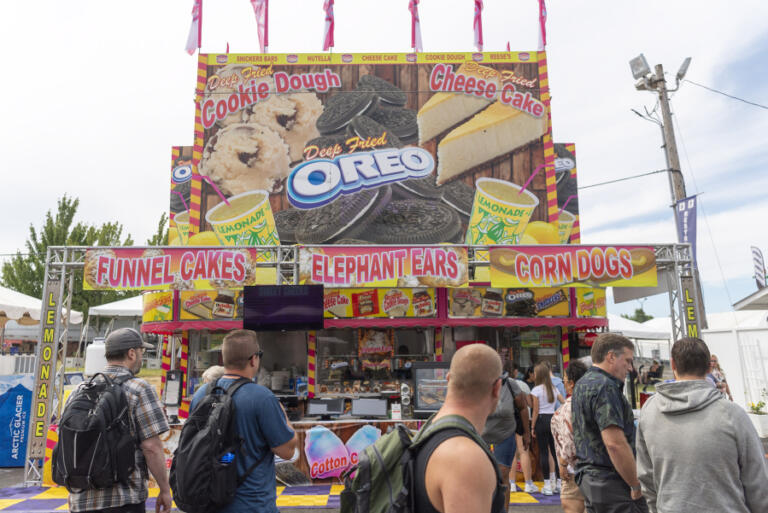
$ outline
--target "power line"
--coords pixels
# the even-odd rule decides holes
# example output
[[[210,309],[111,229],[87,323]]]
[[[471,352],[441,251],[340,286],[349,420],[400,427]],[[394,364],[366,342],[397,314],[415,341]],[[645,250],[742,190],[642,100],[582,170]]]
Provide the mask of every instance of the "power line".
[[[687,82],[710,91],[744,103],[764,109],[768,110],[768,106],[749,101],[739,97],[734,96],[724,92],[692,81],[688,79],[683,79],[684,82]]]
[[[700,191],[693,170],[680,125],[676,115],[672,118],[677,130],[683,151],[689,170],[689,174],[692,178],[695,190],[698,197],[697,201],[698,207],[701,212],[712,246],[721,281],[726,293],[734,320],[736,320],[733,306],[734,302],[731,295],[725,275],[719,253],[707,215],[700,197]]]
[[[617,179],[578,187],[579,190],[600,186],[610,184],[616,183],[638,178],[655,174],[663,173],[668,172],[668,169],[662,169],[658,170],[652,171],[645,173],[639,174],[625,177]]]

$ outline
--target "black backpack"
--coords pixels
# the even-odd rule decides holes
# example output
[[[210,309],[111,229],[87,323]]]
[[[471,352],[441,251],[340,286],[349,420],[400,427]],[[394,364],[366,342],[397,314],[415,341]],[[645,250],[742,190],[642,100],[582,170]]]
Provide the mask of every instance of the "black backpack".
[[[67,488],[69,492],[78,493],[88,490],[109,488],[118,483],[127,484],[129,477],[136,465],[135,457],[136,445],[127,395],[121,385],[134,377],[129,374],[112,379],[99,372],[74,392],[64,409],[58,429],[58,441],[52,454],[52,472],[54,482]]]
[[[237,473],[237,458],[242,453],[244,440],[236,432],[234,395],[240,387],[254,381],[241,377],[226,389],[217,385],[219,380],[209,385],[209,390],[196,406],[183,426],[177,448],[174,454],[170,472],[170,484],[175,502],[179,508],[187,513],[207,513],[216,511],[232,501],[238,488],[256,467],[271,454],[269,450],[240,477]]]

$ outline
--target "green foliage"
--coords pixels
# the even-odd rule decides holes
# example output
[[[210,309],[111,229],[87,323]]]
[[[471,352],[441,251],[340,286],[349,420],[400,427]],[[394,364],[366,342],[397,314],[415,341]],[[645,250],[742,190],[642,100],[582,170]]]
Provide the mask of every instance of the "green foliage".
[[[168,222],[168,218],[167,213],[163,212],[159,221],[157,230],[155,234],[147,240],[147,246],[168,246],[168,231],[167,226]]]
[[[118,222],[106,222],[99,226],[93,226],[74,221],[80,201],[65,195],[58,200],[55,214],[48,210],[41,228],[30,225],[28,238],[25,244],[26,253],[19,252],[3,264],[1,283],[5,286],[25,294],[39,298],[42,294],[46,255],[48,246],[129,246],[134,244],[130,234],[123,235],[123,226]],[[87,313],[89,307],[118,300],[136,294],[132,293],[109,291],[82,291],[82,273],[76,273],[75,278],[75,293],[72,299],[72,309]]]
[[[642,323],[649,320],[653,319],[654,317],[648,314],[644,311],[642,307],[635,309],[634,315],[622,314],[621,313],[621,317],[627,319]]]

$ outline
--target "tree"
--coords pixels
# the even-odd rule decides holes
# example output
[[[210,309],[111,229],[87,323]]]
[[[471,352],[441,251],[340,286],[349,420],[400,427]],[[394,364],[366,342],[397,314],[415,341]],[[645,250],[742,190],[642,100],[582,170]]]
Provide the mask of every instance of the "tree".
[[[51,246],[129,246],[134,244],[131,236],[127,234],[123,238],[123,226],[118,222],[108,222],[98,226],[92,226],[79,222],[74,225],[74,220],[80,200],[64,195],[57,203],[57,209],[54,215],[49,209],[42,226],[39,230],[30,224],[29,237],[25,244],[26,253],[19,252],[2,266],[2,284],[27,295],[40,298],[42,294],[47,248]],[[89,307],[125,298],[136,293],[117,291],[82,291],[82,273],[76,273],[72,303],[72,309],[87,313]]]
[[[167,213],[163,212],[159,221],[157,230],[155,234],[147,240],[147,245],[152,246],[168,246],[168,230],[166,227],[168,223],[168,218]]]
[[[634,315],[622,314],[621,313],[621,317],[627,319],[642,323],[646,321],[654,318],[653,316],[648,314],[644,311],[642,307],[635,309]]]

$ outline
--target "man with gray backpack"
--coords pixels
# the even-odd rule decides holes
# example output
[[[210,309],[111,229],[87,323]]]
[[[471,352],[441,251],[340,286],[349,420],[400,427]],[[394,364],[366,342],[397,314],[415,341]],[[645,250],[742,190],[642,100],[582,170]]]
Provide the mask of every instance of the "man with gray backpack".
[[[143,341],[140,333],[130,328],[121,328],[110,333],[105,342],[106,369],[75,390],[66,405],[59,424],[59,441],[53,452],[53,480],[69,489],[69,511],[81,513],[145,513],[147,495],[148,468],[161,489],[156,502],[156,513],[169,513],[172,504],[161,434],[169,430],[163,407],[153,387],[145,381],[135,377],[141,369],[144,350],[153,346]]]
[[[502,363],[496,351],[484,344],[473,344],[460,349],[454,354],[447,377],[448,387],[445,402],[441,408],[413,438],[403,425],[382,437],[363,451],[357,466],[345,475],[345,488],[341,495],[341,513],[499,513],[506,512],[505,489],[493,456],[479,434],[483,432],[487,417],[495,411],[502,387]]]

